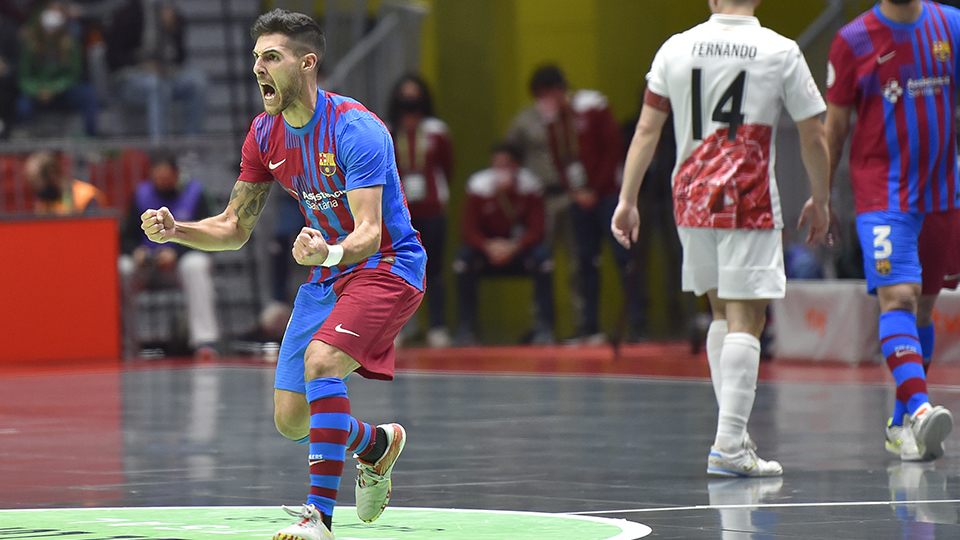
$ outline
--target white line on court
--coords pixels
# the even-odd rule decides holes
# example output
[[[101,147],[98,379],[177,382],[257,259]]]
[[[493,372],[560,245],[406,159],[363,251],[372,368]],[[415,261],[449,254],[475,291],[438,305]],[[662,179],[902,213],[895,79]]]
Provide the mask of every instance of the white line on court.
[[[701,505],[674,507],[626,509],[618,510],[587,511],[560,513],[568,515],[585,515],[639,513],[674,512],[679,511],[739,509],[765,509],[790,508],[840,507],[891,506],[926,504],[960,504],[960,499],[937,499],[935,500],[891,501],[867,501],[792,503],[768,503],[725,505]]]

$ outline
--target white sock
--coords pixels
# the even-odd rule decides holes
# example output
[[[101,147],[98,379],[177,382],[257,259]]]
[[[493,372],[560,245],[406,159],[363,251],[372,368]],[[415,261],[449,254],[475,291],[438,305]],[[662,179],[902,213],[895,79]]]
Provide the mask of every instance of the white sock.
[[[724,340],[720,361],[720,368],[722,375],[722,385],[715,445],[726,452],[736,452],[742,447],[747,425],[755,399],[760,355],[760,341],[750,333],[736,332],[727,334]]]
[[[706,349],[712,383],[718,405],[721,397],[722,379],[720,367],[720,359],[723,348],[723,343],[728,331],[728,325],[725,319],[712,320],[706,335]]]

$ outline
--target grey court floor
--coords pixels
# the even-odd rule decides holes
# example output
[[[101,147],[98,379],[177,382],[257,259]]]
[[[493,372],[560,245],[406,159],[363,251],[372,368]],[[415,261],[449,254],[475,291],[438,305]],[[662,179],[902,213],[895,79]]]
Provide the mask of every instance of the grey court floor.
[[[714,479],[705,474],[706,455],[714,433],[716,409],[711,384],[706,380],[403,372],[390,384],[353,377],[348,383],[353,415],[371,423],[399,421],[408,429],[409,441],[395,470],[392,506],[516,510],[622,518],[648,525],[657,539],[960,539],[960,439],[955,431],[947,441],[947,455],[933,464],[902,464],[883,449],[883,430],[893,390],[885,385],[761,382],[750,429],[763,457],[780,460],[786,470],[782,479]],[[150,368],[0,376],[0,509],[108,506],[272,506],[301,504],[307,492],[306,448],[278,436],[272,422],[272,368],[228,365],[165,367],[152,363]],[[960,387],[934,387],[935,400],[960,413]],[[352,505],[355,472],[348,460],[340,492],[341,504]]]

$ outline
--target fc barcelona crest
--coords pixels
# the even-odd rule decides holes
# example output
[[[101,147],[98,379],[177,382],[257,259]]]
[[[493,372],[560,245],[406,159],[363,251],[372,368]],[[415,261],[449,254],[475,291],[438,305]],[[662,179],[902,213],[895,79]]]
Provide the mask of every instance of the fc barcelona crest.
[[[945,62],[949,60],[951,55],[951,49],[948,41],[932,41],[932,54],[937,60],[941,62]]]
[[[319,153],[318,162],[318,170],[322,175],[330,177],[335,175],[337,170],[335,159],[335,155],[332,153]]]
[[[880,259],[876,261],[876,267],[877,273],[881,276],[886,276],[890,274],[891,270],[891,264],[889,259]]]

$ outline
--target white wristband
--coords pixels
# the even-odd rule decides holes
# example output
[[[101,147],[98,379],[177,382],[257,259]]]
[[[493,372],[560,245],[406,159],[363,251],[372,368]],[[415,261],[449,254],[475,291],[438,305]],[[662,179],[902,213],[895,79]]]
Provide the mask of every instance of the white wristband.
[[[321,266],[328,267],[338,266],[344,254],[344,250],[342,246],[338,244],[333,244],[328,246],[328,254],[324,261],[321,264]]]

